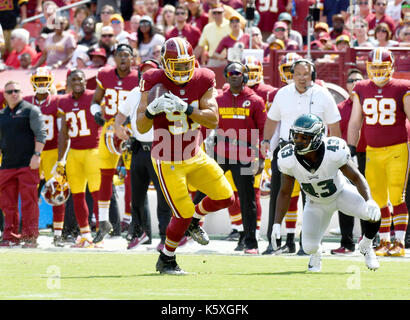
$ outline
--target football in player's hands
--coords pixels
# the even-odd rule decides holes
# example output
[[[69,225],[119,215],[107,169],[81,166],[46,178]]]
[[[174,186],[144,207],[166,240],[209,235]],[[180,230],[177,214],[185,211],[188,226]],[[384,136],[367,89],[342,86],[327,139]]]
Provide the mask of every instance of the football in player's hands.
[[[169,92],[162,83],[158,83],[150,89],[148,96],[148,104],[149,104],[157,98],[168,92]]]

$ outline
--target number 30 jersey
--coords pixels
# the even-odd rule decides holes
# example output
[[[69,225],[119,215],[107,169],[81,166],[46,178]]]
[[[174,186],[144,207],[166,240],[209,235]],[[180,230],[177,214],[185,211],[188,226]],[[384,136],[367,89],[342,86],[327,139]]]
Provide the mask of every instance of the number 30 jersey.
[[[338,194],[347,182],[347,180],[339,168],[346,164],[351,157],[349,149],[345,141],[336,137],[324,138],[322,148],[324,148],[323,157],[319,166],[316,170],[309,170],[307,165],[302,163],[296,156],[294,149],[294,145],[289,144],[278,152],[278,166],[280,171],[284,174],[294,177],[299,183],[302,189],[306,194],[308,198],[318,203],[329,203],[335,200]]]
[[[402,79],[396,79],[392,78],[387,84],[382,87],[378,87],[370,80],[364,80],[356,83],[353,92],[359,99],[364,117],[363,124],[367,144],[372,147],[384,147],[407,142],[407,131],[405,126],[406,116],[404,108],[403,100],[405,96],[410,94],[410,81]]]

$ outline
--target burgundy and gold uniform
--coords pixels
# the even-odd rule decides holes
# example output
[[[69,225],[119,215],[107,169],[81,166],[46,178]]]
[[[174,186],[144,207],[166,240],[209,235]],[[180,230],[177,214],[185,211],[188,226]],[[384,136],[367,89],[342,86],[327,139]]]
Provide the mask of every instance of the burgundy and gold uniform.
[[[68,134],[70,138],[70,149],[67,156],[67,177],[72,193],[80,193],[84,192],[88,181],[88,187],[91,193],[98,190],[100,186],[100,171],[98,151],[98,147],[100,136],[101,128],[95,121],[93,116],[90,112],[90,105],[93,97],[94,91],[86,89],[82,96],[77,100],[73,98],[71,94],[64,95],[60,98],[58,106],[59,111],[65,116],[68,130]]]
[[[408,211],[405,201],[405,194],[409,170],[409,151],[406,124],[406,114],[404,110],[404,98],[410,94],[410,80],[390,79],[384,86],[377,86],[372,79],[360,81],[356,84],[353,92],[359,100],[362,108],[363,119],[363,131],[367,142],[366,155],[367,159],[365,173],[373,197],[381,209],[382,217],[381,226],[379,232],[382,240],[389,241],[390,237],[390,228],[392,220],[388,205],[389,200],[393,207],[393,222],[396,235],[396,240],[404,238],[408,220]],[[386,252],[388,246],[381,250],[376,250],[377,255],[404,255],[404,248],[398,253],[392,253],[393,248]]]
[[[36,99],[35,95],[33,95],[24,97],[24,100],[28,101],[28,102],[40,107],[46,126],[47,132],[47,136],[46,143],[44,147],[43,151],[54,149],[57,149],[58,145],[58,129],[57,122],[58,112],[57,103],[59,96],[48,95],[46,99],[40,102]]]
[[[99,70],[96,81],[98,85],[105,91],[104,100],[104,113],[105,119],[109,120],[114,117],[118,112],[118,108],[119,104],[125,100],[129,92],[133,89],[138,86],[139,79],[137,70],[133,70],[126,76],[122,78],[119,77],[115,67],[106,67]]]
[[[202,141],[199,129],[200,125],[194,121],[185,114],[175,113],[172,114],[162,113],[155,117],[153,122],[154,130],[154,136],[152,157],[158,160],[169,161],[176,161],[187,160],[193,157],[199,152]],[[205,68],[195,69],[194,74],[190,81],[183,86],[178,85],[168,79],[163,70],[152,69],[144,73],[141,85],[141,92],[148,91],[157,83],[161,83],[171,92],[176,95],[195,108],[199,108],[199,100],[206,91],[211,90],[215,87],[215,74],[210,70]],[[162,133],[160,129],[167,130],[171,134],[166,137],[162,135]]]
[[[23,97],[25,100],[34,105],[37,105],[41,110],[47,132],[46,142],[41,155],[40,174],[44,174],[44,179],[47,181],[53,177],[53,169],[58,160],[58,127],[57,123],[58,113],[58,109],[57,105],[59,96],[53,96],[49,94],[46,99],[40,102],[37,100],[35,95]],[[53,227],[54,231],[63,229],[65,205],[58,206],[53,206]]]
[[[112,193],[112,182],[120,156],[109,151],[107,147],[105,138],[107,130],[112,130],[113,121],[115,116],[118,112],[118,107],[126,98],[131,90],[138,86],[139,79],[137,70],[131,70],[125,77],[120,77],[116,67],[109,67],[101,68],[97,75],[97,84],[104,92],[104,96],[102,106],[104,117],[108,120],[103,127],[99,144],[99,153],[101,173],[101,186],[98,203],[100,213],[102,220],[108,215]],[[99,220],[96,225],[99,226]]]
[[[364,132],[366,139],[368,145],[375,148],[384,147],[407,142],[407,133],[405,125],[406,115],[404,111],[403,100],[404,96],[410,94],[410,81],[399,79],[391,79],[386,85],[381,88],[377,86],[370,80],[364,80],[357,83],[353,91],[358,97],[362,106],[362,111],[365,118],[363,123],[364,127]]]
[[[71,94],[66,94],[60,98],[58,105],[59,112],[64,115],[67,128],[67,132],[70,139],[70,148],[67,155],[66,170],[67,180],[70,186],[73,197],[74,209],[79,227],[82,235],[87,235],[91,236],[88,220],[89,213],[85,200],[85,193],[87,185],[94,201],[93,212],[98,214],[98,192],[100,188],[101,178],[98,147],[101,129],[95,121],[93,116],[90,111],[90,106],[95,92],[91,90],[85,90],[83,94],[76,100]]]
[[[175,250],[194,214],[203,216],[210,212],[219,210],[231,204],[233,192],[221,169],[215,161],[207,156],[201,148],[202,138],[199,130],[201,126],[183,113],[175,112],[171,114],[161,113],[156,116],[153,121],[154,132],[153,147],[151,152],[154,168],[158,176],[162,191],[173,213],[170,224],[167,229],[167,238],[165,242],[165,249],[171,252]],[[183,85],[178,85],[167,77],[164,70],[151,69],[144,73],[140,88],[142,92],[149,91],[156,83],[161,83],[170,91],[197,109],[201,98],[208,90],[215,90],[215,75],[211,70],[204,68],[195,68],[191,79]],[[188,184],[207,195],[198,205],[194,205],[188,191]]]

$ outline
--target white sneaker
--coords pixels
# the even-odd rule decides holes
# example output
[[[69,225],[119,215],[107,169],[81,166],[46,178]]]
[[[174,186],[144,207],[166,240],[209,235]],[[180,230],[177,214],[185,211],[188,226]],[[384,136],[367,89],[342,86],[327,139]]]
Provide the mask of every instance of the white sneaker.
[[[375,271],[376,270],[380,267],[380,265],[376,255],[372,247],[372,242],[370,242],[370,245],[363,239],[359,242],[358,246],[360,253],[364,255],[365,259],[366,266],[371,270]]]
[[[340,227],[336,227],[329,230],[330,235],[331,234],[334,235],[339,236],[341,235],[341,231]]]
[[[310,256],[310,260],[308,266],[308,271],[311,272],[320,272],[321,270],[321,250],[318,250],[318,252]]]

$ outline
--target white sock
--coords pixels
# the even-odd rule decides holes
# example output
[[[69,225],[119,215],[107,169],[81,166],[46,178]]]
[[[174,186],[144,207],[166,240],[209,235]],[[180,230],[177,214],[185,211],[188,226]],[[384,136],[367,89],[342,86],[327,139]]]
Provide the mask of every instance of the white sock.
[[[60,229],[54,229],[54,236],[61,236],[62,234],[62,230]]]
[[[405,235],[406,235],[406,231],[404,231],[398,230],[400,231],[395,231],[395,239],[401,242],[402,243],[404,243]]]
[[[243,224],[237,225],[233,225],[232,223],[231,227],[239,232],[240,232],[244,231],[243,226]]]
[[[371,247],[372,245],[372,243],[373,239],[368,239],[364,234],[363,237],[361,241],[362,242],[363,242],[366,247]]]
[[[104,201],[99,201],[98,203],[99,207],[99,211],[98,209],[99,215],[99,221],[108,221],[109,217],[109,212],[110,202]]]
[[[380,240],[384,240],[390,242],[391,238],[390,240],[390,232],[382,232],[384,233],[379,233]]]
[[[164,247],[162,251],[164,254],[170,257],[171,257],[175,256],[175,252],[173,251],[169,251]]]
[[[82,232],[81,237],[87,239],[87,241],[92,242],[92,237],[90,232],[85,232],[87,233],[83,233]]]

